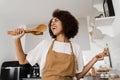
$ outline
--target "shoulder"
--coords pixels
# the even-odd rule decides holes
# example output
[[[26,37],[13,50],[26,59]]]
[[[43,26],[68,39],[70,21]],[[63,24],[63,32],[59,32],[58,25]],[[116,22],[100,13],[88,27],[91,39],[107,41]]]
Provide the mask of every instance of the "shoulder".
[[[41,41],[40,41],[38,45],[40,49],[41,46],[42,49],[49,48],[52,43],[53,39],[45,39]]]
[[[41,41],[37,44],[39,45],[42,44],[43,45],[47,45],[51,43],[52,43],[53,39],[45,39]]]
[[[74,53],[76,56],[83,54],[82,53],[80,46],[81,45],[75,42],[71,41]]]
[[[80,49],[80,45],[77,43],[73,41],[71,41],[73,48],[78,49]]]

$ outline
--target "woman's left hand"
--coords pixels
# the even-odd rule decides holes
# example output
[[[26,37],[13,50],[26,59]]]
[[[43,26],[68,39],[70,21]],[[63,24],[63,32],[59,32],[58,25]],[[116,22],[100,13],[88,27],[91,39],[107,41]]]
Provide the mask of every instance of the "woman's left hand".
[[[97,59],[97,61],[103,60],[105,56],[108,56],[108,49],[106,48],[105,47],[103,52],[98,54],[95,56]]]

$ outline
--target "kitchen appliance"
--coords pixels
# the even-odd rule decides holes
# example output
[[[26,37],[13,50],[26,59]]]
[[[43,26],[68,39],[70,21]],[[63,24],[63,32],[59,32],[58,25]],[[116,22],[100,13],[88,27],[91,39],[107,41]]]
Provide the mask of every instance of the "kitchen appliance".
[[[4,80],[19,80],[19,71],[20,69],[18,61],[6,61],[5,63],[4,61],[1,67],[1,79]]]
[[[39,66],[40,65],[36,64],[32,66],[29,64],[23,64],[25,65],[20,65],[20,78],[39,78],[40,77],[39,74],[40,74],[39,70]]]
[[[29,64],[26,64],[22,65],[18,63],[20,62],[17,61],[7,61],[3,62],[3,63],[1,67],[1,80],[17,80],[30,79],[34,79],[34,80],[38,78],[39,80],[40,78],[39,74],[40,74],[39,70],[39,66],[40,65],[36,64],[32,66],[28,63]]]

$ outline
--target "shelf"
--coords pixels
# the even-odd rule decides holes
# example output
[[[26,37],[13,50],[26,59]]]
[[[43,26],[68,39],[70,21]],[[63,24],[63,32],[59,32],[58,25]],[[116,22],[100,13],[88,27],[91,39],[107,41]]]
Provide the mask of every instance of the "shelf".
[[[111,26],[113,24],[115,17],[116,16],[111,16],[113,17],[109,17],[97,18],[95,20],[95,26],[99,27],[102,26]]]

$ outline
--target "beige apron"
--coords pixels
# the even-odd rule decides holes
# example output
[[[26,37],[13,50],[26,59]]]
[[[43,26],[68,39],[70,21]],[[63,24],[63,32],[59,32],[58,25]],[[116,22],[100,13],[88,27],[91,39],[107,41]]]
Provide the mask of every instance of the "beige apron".
[[[76,59],[74,55],[72,45],[70,41],[70,44],[72,52],[71,54],[67,54],[53,51],[52,48],[53,48],[54,40],[48,52],[46,59],[46,61],[43,74],[42,79],[43,80],[73,80],[73,76],[75,76],[76,66],[76,60],[74,59]]]

